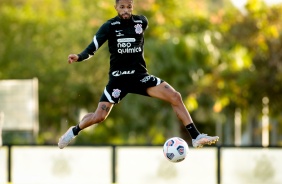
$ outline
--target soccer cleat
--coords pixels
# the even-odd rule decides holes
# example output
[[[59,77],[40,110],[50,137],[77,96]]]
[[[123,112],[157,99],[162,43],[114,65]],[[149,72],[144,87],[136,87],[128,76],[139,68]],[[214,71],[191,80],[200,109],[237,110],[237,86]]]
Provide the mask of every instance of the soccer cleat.
[[[199,134],[196,139],[192,139],[192,143],[193,147],[198,148],[204,147],[202,146],[209,144],[207,145],[215,144],[217,140],[218,142],[219,138],[218,136],[209,136],[206,134]]]
[[[64,135],[63,134],[59,140],[58,145],[58,146],[61,150],[62,149],[68,145],[76,136],[73,134],[73,130],[71,130],[75,127],[73,126],[69,128]]]

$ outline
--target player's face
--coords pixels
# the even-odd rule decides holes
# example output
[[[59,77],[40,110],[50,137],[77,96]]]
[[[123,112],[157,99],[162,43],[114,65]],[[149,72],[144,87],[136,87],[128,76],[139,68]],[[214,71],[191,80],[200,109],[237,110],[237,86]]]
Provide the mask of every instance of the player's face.
[[[133,0],[120,0],[116,3],[115,8],[118,14],[121,19],[128,19],[132,16],[133,6]]]

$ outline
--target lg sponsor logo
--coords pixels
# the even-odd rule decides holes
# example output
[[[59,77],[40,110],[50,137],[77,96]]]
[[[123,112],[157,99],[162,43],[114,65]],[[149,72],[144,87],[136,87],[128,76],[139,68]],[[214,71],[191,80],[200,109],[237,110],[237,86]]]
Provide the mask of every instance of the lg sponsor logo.
[[[136,73],[135,72],[135,70],[130,70],[132,71],[128,70],[130,71],[122,71],[116,70],[118,71],[114,71],[113,70],[112,75],[116,77],[123,75],[128,75]]]

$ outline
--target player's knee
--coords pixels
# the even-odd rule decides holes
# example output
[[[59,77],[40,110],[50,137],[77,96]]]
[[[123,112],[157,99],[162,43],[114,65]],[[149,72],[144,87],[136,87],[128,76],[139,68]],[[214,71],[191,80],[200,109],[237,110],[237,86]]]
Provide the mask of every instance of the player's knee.
[[[175,105],[181,103],[182,103],[182,97],[180,93],[176,91],[175,91],[171,97],[171,103]]]
[[[96,116],[96,122],[98,123],[103,122],[106,118],[107,117],[102,114],[100,114]]]

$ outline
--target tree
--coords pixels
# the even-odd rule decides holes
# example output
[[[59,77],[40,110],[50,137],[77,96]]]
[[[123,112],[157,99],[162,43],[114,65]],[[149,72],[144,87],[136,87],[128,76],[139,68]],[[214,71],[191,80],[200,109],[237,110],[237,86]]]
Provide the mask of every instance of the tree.
[[[254,114],[261,115],[261,99],[267,95],[270,100],[271,115],[273,119],[281,119],[279,98],[281,98],[281,55],[279,51],[281,47],[281,13],[281,6],[268,7],[260,1],[250,1],[246,7],[248,14],[243,14],[234,8],[228,0],[206,1],[147,0],[136,2],[136,13],[145,14],[150,22],[146,35],[145,52],[149,72],[164,79],[181,92],[184,101],[199,129],[203,132],[214,135],[215,129],[215,122],[220,121],[224,122],[232,117],[236,108],[247,109],[254,109]],[[108,19],[116,15],[112,1],[74,0],[67,1],[35,0],[22,1],[18,0],[9,1],[5,0],[0,2],[0,14],[1,18],[0,43],[1,64],[0,79],[22,79],[38,77],[39,81],[39,111],[40,133],[36,143],[56,143],[60,135],[71,125],[76,124],[79,120],[79,115],[84,111],[94,111],[107,80],[107,75],[109,64],[106,43],[90,60],[72,65],[68,65],[66,60],[69,53],[78,53],[88,45],[100,25]],[[108,119],[100,126],[94,127],[83,132],[84,136],[79,136],[75,143],[83,144],[100,143],[130,144],[145,143],[162,144],[167,137],[179,135],[190,141],[187,133],[172,111],[170,105],[161,101],[134,95],[128,95],[120,104],[116,105]],[[243,110],[243,114],[248,114]]]

